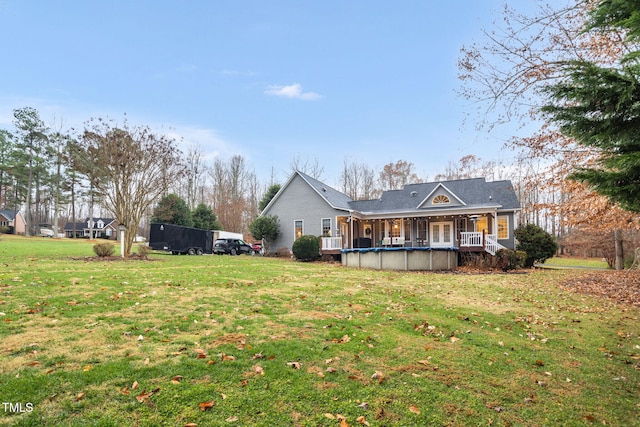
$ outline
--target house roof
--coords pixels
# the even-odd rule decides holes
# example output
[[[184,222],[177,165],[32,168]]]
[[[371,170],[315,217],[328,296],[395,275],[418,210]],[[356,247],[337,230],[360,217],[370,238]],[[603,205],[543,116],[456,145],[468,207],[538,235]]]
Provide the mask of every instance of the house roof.
[[[299,171],[297,173],[322,197],[334,208],[339,209],[349,210],[352,199],[341,192]]]
[[[93,220],[94,228],[98,230],[97,223],[101,220],[104,224],[104,228],[105,228],[116,220],[112,218],[100,218],[94,217]],[[88,224],[89,218],[86,218],[84,221],[75,223],[75,229],[80,230],[88,228]],[[67,222],[64,226],[63,230],[74,230],[74,222]]]
[[[9,221],[13,221],[15,218],[16,212],[13,210],[0,210],[0,215],[1,215],[7,219]]]
[[[300,171],[295,171],[263,210],[263,214],[268,211],[279,197],[286,189],[297,175],[301,178],[334,209],[349,210],[351,209],[349,204],[353,200],[346,195]]]
[[[367,215],[406,214],[410,215],[427,211],[432,214],[439,211],[446,212],[491,209],[496,209],[504,211],[520,209],[520,204],[518,200],[512,183],[508,180],[487,182],[485,178],[476,178],[446,181],[410,184],[406,185],[401,189],[384,191],[380,198],[371,200],[359,200],[355,201],[339,191],[299,171],[295,171],[262,212],[268,212],[270,207],[286,189],[296,176],[300,177],[333,208]],[[430,198],[437,193],[447,195],[452,203],[440,205],[429,203]]]
[[[358,201],[352,201],[349,205],[353,210],[364,213],[407,212],[425,210],[446,210],[454,208],[495,208],[503,210],[515,210],[520,209],[520,204],[516,196],[513,186],[510,181],[500,181],[488,182],[483,178],[468,179],[412,184],[405,185],[403,189],[384,191],[379,199]],[[439,188],[456,200],[451,205],[437,206],[425,203],[430,196]]]

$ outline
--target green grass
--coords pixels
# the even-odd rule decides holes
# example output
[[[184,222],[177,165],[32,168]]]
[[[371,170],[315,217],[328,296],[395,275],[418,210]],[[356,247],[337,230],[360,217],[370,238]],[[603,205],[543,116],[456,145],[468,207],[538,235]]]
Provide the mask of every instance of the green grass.
[[[563,257],[554,257],[549,259],[545,261],[544,266],[550,267],[573,268],[583,268],[606,269],[608,268],[608,264],[600,258],[591,258],[569,257],[561,256]]]
[[[0,393],[3,402],[33,406],[33,412],[0,411],[0,424],[22,426],[183,426],[193,422],[199,426],[338,426],[342,416],[348,425],[393,426],[527,426],[640,425],[640,331],[638,310],[566,291],[557,284],[572,271],[534,271],[523,274],[450,274],[386,272],[350,269],[336,265],[244,256],[176,256],[154,253],[149,260],[93,261],[90,242],[0,236]],[[199,405],[213,400],[212,407],[204,412]]]

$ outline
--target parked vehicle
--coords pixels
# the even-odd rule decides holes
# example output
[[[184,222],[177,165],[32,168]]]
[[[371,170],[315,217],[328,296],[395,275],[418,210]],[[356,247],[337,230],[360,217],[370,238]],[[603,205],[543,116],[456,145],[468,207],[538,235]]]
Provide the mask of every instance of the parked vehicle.
[[[262,249],[263,249],[262,243],[258,242],[254,243],[253,243],[250,245],[255,253],[262,253]]]
[[[168,251],[175,255],[178,254],[199,255],[212,253],[214,240],[212,231],[170,224],[152,223],[150,229],[149,246],[155,250],[163,250]]]
[[[226,238],[221,239],[216,240],[213,248],[213,252],[218,255],[227,254],[233,255],[246,254],[256,254],[252,247],[240,239]]]
[[[218,240],[219,239],[236,239],[243,240],[244,238],[243,234],[221,230],[213,230],[214,241]]]

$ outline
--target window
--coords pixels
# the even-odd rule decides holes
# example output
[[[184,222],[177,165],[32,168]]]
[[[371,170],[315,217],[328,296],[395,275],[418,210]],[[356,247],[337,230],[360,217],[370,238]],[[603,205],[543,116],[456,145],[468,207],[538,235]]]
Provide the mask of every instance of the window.
[[[474,231],[489,233],[488,218],[487,216],[482,216],[477,219],[476,226],[476,230]]]
[[[505,215],[502,215],[497,217],[497,238],[500,239],[509,239],[509,217]]]
[[[401,237],[402,233],[402,225],[401,220],[394,220],[392,221],[391,222],[391,237]]]
[[[445,195],[439,195],[435,196],[432,202],[432,204],[446,204],[450,203],[450,199]]]
[[[417,222],[417,239],[419,244],[425,244],[423,243],[427,241],[427,221],[424,219],[419,219]]]
[[[331,219],[329,218],[323,218],[322,221],[322,226],[321,235],[324,237],[331,237],[332,233],[331,232]]]
[[[294,223],[294,235],[296,239],[304,235],[303,222],[303,220],[295,220]]]

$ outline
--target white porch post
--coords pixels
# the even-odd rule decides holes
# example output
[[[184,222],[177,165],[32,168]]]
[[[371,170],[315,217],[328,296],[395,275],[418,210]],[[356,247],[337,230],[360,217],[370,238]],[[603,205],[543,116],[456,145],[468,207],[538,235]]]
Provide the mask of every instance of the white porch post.
[[[348,242],[349,248],[353,249],[353,235],[354,237],[353,215],[352,217],[350,213],[349,223],[350,221],[350,236],[348,237],[349,241]]]

